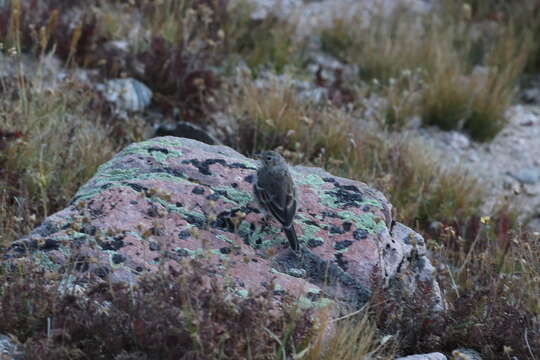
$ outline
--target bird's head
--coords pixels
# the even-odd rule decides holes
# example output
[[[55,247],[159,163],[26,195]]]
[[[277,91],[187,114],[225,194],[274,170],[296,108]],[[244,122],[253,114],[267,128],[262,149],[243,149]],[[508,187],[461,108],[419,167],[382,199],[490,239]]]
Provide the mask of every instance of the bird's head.
[[[280,154],[274,151],[263,151],[261,152],[256,154],[256,157],[260,159],[265,166],[275,166],[280,164],[284,162],[284,160]]]

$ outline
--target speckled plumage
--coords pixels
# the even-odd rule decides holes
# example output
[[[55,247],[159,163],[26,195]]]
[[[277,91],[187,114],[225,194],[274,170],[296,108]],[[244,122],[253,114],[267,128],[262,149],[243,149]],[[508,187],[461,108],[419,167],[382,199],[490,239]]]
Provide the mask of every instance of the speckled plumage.
[[[254,185],[254,193],[258,201],[262,208],[274,216],[281,224],[293,251],[299,251],[299,245],[293,224],[293,220],[296,213],[297,207],[295,187],[286,162],[277,152],[271,151],[264,151],[259,156],[262,162],[257,172],[257,180]]]

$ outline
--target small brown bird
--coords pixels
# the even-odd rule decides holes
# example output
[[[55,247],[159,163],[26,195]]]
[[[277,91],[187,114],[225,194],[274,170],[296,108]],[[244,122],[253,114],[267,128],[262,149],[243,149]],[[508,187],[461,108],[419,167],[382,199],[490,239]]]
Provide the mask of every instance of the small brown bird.
[[[276,218],[282,226],[292,249],[296,252],[300,249],[293,222],[297,207],[295,187],[286,162],[277,152],[271,151],[265,151],[257,155],[263,161],[257,172],[257,179],[254,185],[254,193],[257,200],[263,209],[268,212]]]

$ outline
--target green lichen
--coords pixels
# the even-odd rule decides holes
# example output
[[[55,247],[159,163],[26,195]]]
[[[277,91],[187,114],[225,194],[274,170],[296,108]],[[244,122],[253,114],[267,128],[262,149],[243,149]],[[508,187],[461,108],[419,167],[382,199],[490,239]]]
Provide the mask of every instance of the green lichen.
[[[298,306],[302,309],[304,310],[311,309],[318,309],[326,307],[335,303],[331,300],[327,298],[322,298],[316,301],[313,301],[308,298],[304,296],[300,296],[297,301]]]
[[[294,178],[296,184],[308,185],[315,189],[319,187],[326,182],[319,176],[315,174],[310,174],[306,176],[302,173],[292,170],[292,172],[295,176],[295,180]]]
[[[190,258],[194,258],[203,256],[205,252],[205,250],[201,248],[195,250],[191,250],[187,248],[175,248],[174,250],[175,252],[184,251],[187,253]]]
[[[245,289],[236,289],[235,292],[235,294],[243,298],[247,298],[249,294],[249,291]]]
[[[53,262],[49,256],[42,252],[36,252],[33,258],[33,262],[44,268],[49,271],[56,272],[59,270],[59,265]]]
[[[151,197],[150,200],[160,204],[170,212],[175,212],[181,214],[185,218],[190,217],[194,217],[196,221],[203,223],[207,221],[207,216],[202,213],[190,210],[183,207],[179,207],[159,197]]]
[[[385,222],[381,220],[382,221],[377,222],[376,226],[374,230],[375,233],[379,234],[387,230],[387,227]]]
[[[376,207],[380,209],[384,209],[383,208],[382,204],[378,201],[374,199],[368,198],[366,199],[365,199],[358,205],[363,206],[368,205]]]
[[[248,192],[232,188],[233,187],[213,187],[212,189],[216,191],[224,191],[227,195],[222,199],[226,202],[237,204],[240,206],[245,206],[254,199],[253,198],[252,195]]]
[[[300,223],[303,235],[299,236],[300,241],[305,242],[309,241],[311,239],[316,239],[314,240],[319,241],[324,244],[324,240],[320,237],[319,237],[314,236],[321,231],[320,227],[312,224],[306,223],[310,220],[304,216],[300,214],[299,213],[296,217],[300,219],[301,223]]]
[[[341,211],[336,214],[342,219],[354,223],[357,229],[361,229],[365,230],[369,233],[375,233],[378,226],[375,216],[371,213],[366,213],[356,214],[352,212],[346,211]]]
[[[239,163],[243,165],[247,168],[249,169],[256,170],[258,169],[257,163],[254,164],[254,161],[245,160],[239,159],[235,159],[234,161],[235,163]],[[225,155],[227,155],[226,153]]]
[[[279,235],[281,233],[281,229],[275,227],[270,225],[266,226],[263,232],[263,227],[257,227],[253,232],[251,229],[250,223],[246,221],[242,221],[239,228],[239,234],[242,236],[247,237],[250,246],[263,249],[275,246],[276,243],[280,243],[282,239]],[[262,239],[267,238],[264,240]]]
[[[157,149],[161,148],[160,146],[166,145],[176,147],[181,146],[181,142],[171,141],[169,139],[161,138],[156,140],[154,139],[137,143],[132,144],[127,147],[120,152],[115,158],[121,157],[132,154],[138,154],[153,157],[158,163],[163,163],[170,157],[182,157],[182,151],[172,150],[168,148],[162,148],[168,152],[166,153],[157,150],[151,151],[152,148]]]
[[[158,144],[162,145],[166,145],[175,147],[179,147],[183,146],[183,142],[180,138],[168,136],[169,137],[160,137],[154,138],[145,142]]]
[[[230,244],[233,244],[233,241],[226,236],[222,234],[217,234],[216,237],[217,238],[221,240]]]

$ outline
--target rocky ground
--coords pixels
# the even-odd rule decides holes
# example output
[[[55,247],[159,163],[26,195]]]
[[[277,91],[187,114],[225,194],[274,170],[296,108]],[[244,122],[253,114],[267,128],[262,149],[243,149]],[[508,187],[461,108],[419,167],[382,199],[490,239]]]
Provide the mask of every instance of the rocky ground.
[[[447,132],[434,128],[425,128],[412,131],[414,136],[418,137],[437,150],[442,159],[450,164],[459,164],[470,170],[470,173],[480,178],[491,198],[491,202],[487,205],[486,212],[492,207],[504,200],[509,200],[512,205],[518,208],[522,220],[526,222],[535,231],[540,231],[540,106],[520,104],[512,107],[508,110],[508,124],[504,130],[499,133],[493,141],[486,143],[480,143],[472,141],[465,135],[456,131]]]

